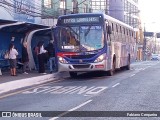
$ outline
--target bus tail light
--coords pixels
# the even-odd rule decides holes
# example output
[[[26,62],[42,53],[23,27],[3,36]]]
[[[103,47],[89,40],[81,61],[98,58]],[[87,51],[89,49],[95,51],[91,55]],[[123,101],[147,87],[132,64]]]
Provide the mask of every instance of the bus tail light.
[[[58,57],[58,61],[61,63],[65,64],[68,63],[63,57]]]
[[[102,62],[105,58],[106,54],[103,54],[99,56],[94,62]]]

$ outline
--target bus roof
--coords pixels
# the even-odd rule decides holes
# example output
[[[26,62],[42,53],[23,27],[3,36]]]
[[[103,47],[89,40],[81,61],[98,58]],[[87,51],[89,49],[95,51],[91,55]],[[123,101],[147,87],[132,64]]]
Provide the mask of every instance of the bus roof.
[[[105,15],[104,13],[104,18],[108,19],[106,20],[111,20],[112,21],[120,24],[131,29],[132,29],[134,28],[125,23],[114,18],[108,15]]]
[[[58,19],[60,19],[66,17],[74,17],[78,16],[76,17],[80,16],[84,16],[82,15],[89,16],[95,16],[93,15],[98,16],[103,16],[104,18],[105,19],[110,20],[117,23],[122,25],[131,29],[132,29],[134,28],[130,26],[125,23],[123,23],[123,22],[116,19],[108,15],[101,13],[81,13],[77,14],[71,14],[59,16]]]

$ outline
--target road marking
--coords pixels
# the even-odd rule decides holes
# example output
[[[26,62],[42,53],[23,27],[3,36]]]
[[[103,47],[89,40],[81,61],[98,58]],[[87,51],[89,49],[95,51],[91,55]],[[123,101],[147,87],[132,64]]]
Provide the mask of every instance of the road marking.
[[[121,83],[118,83],[112,86],[113,88],[119,85]]]
[[[95,95],[100,93],[109,87],[105,86],[93,86],[87,87],[89,86],[41,86],[27,91],[24,91],[22,94],[46,94],[50,93],[48,94],[71,94],[86,95]]]
[[[129,77],[131,77],[135,76],[135,74],[133,74]]]
[[[29,88],[15,92],[11,93],[1,96],[0,95],[0,99],[14,95],[24,92],[28,90],[32,90],[32,89],[46,85],[52,83],[56,83],[61,81],[63,80],[58,80],[56,81],[51,81],[47,83],[41,84],[40,85]]]
[[[78,109],[91,102],[93,100],[89,100],[85,102],[67,111],[61,114],[56,117],[54,117],[48,120],[55,120],[69,113],[70,112]]]

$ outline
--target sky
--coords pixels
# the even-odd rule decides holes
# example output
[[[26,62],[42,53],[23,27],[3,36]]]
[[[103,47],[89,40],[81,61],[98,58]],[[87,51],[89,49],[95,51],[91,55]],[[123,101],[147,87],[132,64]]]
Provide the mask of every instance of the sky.
[[[145,25],[147,31],[149,31],[160,32],[160,0],[139,0],[139,4],[140,14],[142,20],[142,24]]]

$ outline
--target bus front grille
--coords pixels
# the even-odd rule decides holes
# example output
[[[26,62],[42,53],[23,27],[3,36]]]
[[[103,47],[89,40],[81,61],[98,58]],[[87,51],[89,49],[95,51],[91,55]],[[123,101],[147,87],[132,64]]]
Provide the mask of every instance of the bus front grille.
[[[73,59],[88,59],[93,57],[97,54],[92,54],[88,55],[81,55],[69,56],[69,55],[65,57],[67,57]]]
[[[74,65],[72,66],[76,69],[89,68],[90,66],[90,64],[85,64],[87,65]]]

